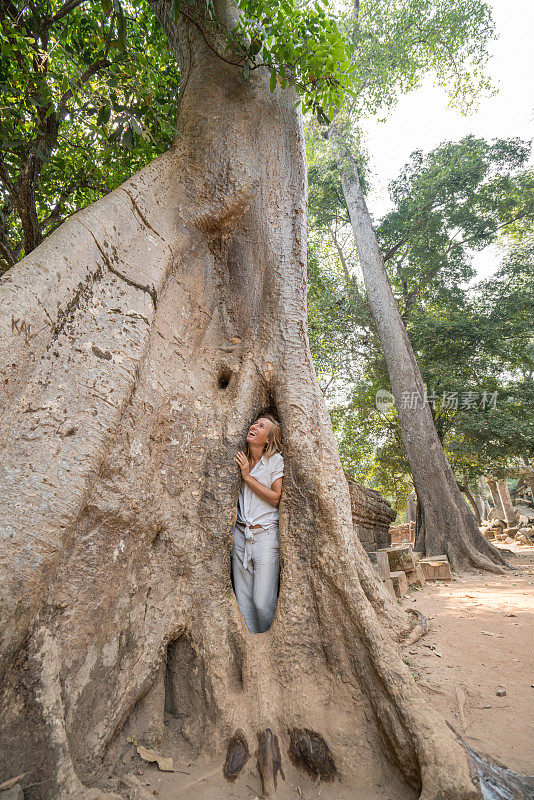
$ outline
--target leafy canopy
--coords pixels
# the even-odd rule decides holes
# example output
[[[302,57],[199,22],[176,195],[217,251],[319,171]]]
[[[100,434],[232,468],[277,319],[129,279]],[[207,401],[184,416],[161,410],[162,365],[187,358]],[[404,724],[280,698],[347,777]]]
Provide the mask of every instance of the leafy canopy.
[[[105,194],[171,144],[179,75],[164,36],[146,0],[6,0],[0,11],[0,271],[6,269],[31,250],[68,215]],[[218,21],[212,0],[172,0],[176,17],[181,13],[203,20],[208,31],[217,28],[222,57],[233,61],[247,79],[260,66],[270,71],[270,88],[294,86],[304,106],[324,122],[349,100],[348,109],[361,115],[392,104],[399,92],[415,87],[424,70],[435,68],[439,80],[463,97],[485,85],[483,74],[487,41],[494,33],[487,5],[481,0],[361,0],[356,21],[351,9],[334,8],[324,0],[239,0],[240,16],[234,30],[224,30]]]
[[[70,214],[108,192],[168,147],[173,137],[173,125],[179,77],[163,33],[152,12],[142,3],[121,6],[117,0],[66,0],[27,0],[19,4],[3,3],[0,18],[0,271],[9,267],[36,245]]]

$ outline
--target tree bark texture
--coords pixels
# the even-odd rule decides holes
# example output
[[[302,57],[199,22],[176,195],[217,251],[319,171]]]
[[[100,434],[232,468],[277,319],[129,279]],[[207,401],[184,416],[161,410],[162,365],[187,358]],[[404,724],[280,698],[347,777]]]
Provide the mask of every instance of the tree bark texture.
[[[397,307],[387,272],[380,252],[355,165],[340,133],[335,128],[332,137],[338,152],[342,186],[350,217],[370,308],[377,329],[387,366],[403,438],[416,492],[423,511],[424,525],[419,525],[415,548],[429,556],[446,554],[454,571],[479,568],[494,572],[503,572],[507,565],[499,551],[480,534],[476,519],[463,498],[436,431],[429,405],[425,398],[424,386],[411,344]],[[417,402],[409,401],[416,394]]]
[[[486,477],[486,481],[487,481],[494,504],[494,509],[502,515],[503,521],[505,518],[505,514],[502,503],[501,497],[498,490],[497,481],[490,477]]]
[[[468,486],[462,486],[461,490],[471,505],[474,514],[478,525],[480,525],[481,520],[480,513],[477,503]]]
[[[169,719],[181,712],[183,736],[201,752],[223,755],[230,739],[242,755],[261,738],[266,787],[278,769],[318,740],[331,773],[333,763],[345,787],[370,791],[386,773],[420,791],[422,800],[469,800],[481,797],[481,783],[468,751],[423,697],[401,657],[399,644],[411,626],[380,584],[353,530],[349,493],[325,404],[313,369],[306,324],[306,179],[302,121],[291,90],[268,92],[268,75],[254,70],[250,81],[215,55],[193,23],[171,23],[162,4],[154,4],[181,61],[182,83],[176,145],[109,195],[73,216],[2,279],[1,350],[2,487],[0,769],[10,776],[29,769],[39,785],[26,791],[27,800],[118,797],[101,786],[103,768],[114,763],[127,735],[138,735],[149,745],[165,743]],[[233,459],[255,415],[268,408],[278,411],[284,431],[286,471],[280,513],[281,587],[275,619],[268,633],[252,635],[246,628],[231,587],[230,554],[240,478]]]
[[[506,521],[510,524],[514,524],[516,521],[516,516],[508,487],[507,480],[504,479],[497,482],[497,487],[501,501],[501,504],[506,517]]]

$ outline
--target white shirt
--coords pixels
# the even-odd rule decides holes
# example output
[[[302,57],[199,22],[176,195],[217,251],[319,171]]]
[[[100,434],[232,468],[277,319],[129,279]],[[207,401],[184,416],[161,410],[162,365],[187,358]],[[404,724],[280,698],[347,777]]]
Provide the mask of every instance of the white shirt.
[[[259,524],[266,528],[278,525],[279,515],[278,507],[261,498],[243,479],[238,500],[237,521],[248,527]],[[261,483],[270,489],[273,482],[284,474],[284,459],[280,452],[276,452],[267,458],[263,455],[251,470],[249,474]]]

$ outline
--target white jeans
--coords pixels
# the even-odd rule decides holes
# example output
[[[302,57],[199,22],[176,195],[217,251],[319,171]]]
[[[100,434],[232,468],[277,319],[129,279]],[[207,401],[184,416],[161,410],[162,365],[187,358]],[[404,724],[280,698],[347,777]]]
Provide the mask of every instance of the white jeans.
[[[279,546],[278,527],[267,529],[248,529],[248,541],[244,532],[236,523],[234,531],[232,551],[232,570],[235,592],[239,607],[245,619],[247,626],[252,633],[266,632],[271,626],[276,609],[279,579]]]

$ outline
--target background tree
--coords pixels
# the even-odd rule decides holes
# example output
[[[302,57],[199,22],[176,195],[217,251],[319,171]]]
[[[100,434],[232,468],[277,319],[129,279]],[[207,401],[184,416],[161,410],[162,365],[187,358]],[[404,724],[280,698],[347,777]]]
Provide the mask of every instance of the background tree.
[[[331,139],[339,163],[340,179],[353,230],[369,303],[386,360],[401,423],[401,428],[419,502],[417,548],[431,556],[446,552],[454,569],[472,566],[502,572],[505,562],[501,554],[481,536],[474,517],[463,500],[435,430],[420,373],[411,344],[398,311],[360,183],[357,161],[354,157],[347,134],[351,114],[372,102],[373,92],[362,81],[362,92],[342,122],[339,115],[324,132],[325,137]],[[451,82],[453,100],[460,102],[467,92],[472,98],[471,87],[483,81],[477,67],[473,72],[465,68],[466,62],[471,65],[475,47],[481,47],[491,33],[491,26],[487,9],[484,5],[440,4],[440,14],[429,14],[429,3],[421,3],[427,14],[411,16],[409,24],[396,25],[396,12],[405,23],[403,4],[390,11],[390,22],[377,48],[384,51],[386,68],[377,72],[377,85],[386,75],[391,91],[382,93],[386,106],[393,103],[397,92],[404,86],[416,85],[425,69],[432,67],[442,80]],[[359,4],[354,5],[351,23],[352,40],[358,60],[362,55],[360,48],[367,38],[361,35],[366,19]],[[419,404],[407,409],[400,406],[401,398],[406,392],[420,398]],[[430,453],[432,469],[427,468]]]
[[[399,310],[403,315],[431,401],[431,412],[440,439],[460,485],[478,494],[476,479],[481,474],[511,465],[524,450],[524,435],[528,437],[529,395],[529,318],[531,309],[528,244],[533,202],[532,174],[520,171],[529,147],[516,140],[487,142],[469,137],[457,143],[446,143],[425,156],[416,152],[391,187],[395,207],[376,227]],[[343,315],[348,323],[356,314],[361,326],[358,331],[353,324],[348,341],[362,339],[367,355],[351,375],[350,367],[336,373],[330,384],[326,374],[322,381],[333,394],[329,396],[343,464],[353,474],[391,497],[399,511],[403,510],[412,484],[395,408],[387,415],[375,407],[376,391],[390,387],[387,370],[372,320],[360,311],[361,290],[355,282],[356,268],[353,243],[347,237],[348,215],[342,195],[327,191],[335,179],[335,166],[320,143],[309,150],[310,199],[312,240],[321,240],[327,248],[333,229],[343,245],[343,261],[351,264],[352,302],[340,283],[339,294],[354,311]],[[491,292],[484,283],[472,292],[461,287],[475,275],[470,263],[473,248],[482,248],[500,236],[506,249],[511,235],[526,248],[516,275],[509,275],[510,265],[504,267]],[[314,326],[310,326],[313,356],[318,348],[314,334],[323,305],[317,300],[322,284],[315,281],[315,271],[310,274],[310,305]],[[322,258],[321,271],[330,273],[338,259],[334,248],[330,258]],[[508,299],[507,284],[517,287]],[[324,321],[330,307],[324,303]],[[344,274],[338,260],[337,273]]]

